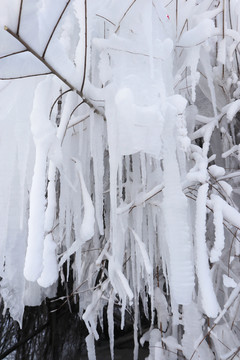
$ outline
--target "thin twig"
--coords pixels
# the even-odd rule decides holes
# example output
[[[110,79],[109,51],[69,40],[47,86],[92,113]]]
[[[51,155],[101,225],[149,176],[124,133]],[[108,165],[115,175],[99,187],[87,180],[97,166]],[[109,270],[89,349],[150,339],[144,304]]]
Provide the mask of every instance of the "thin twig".
[[[11,53],[12,54],[8,54],[0,57],[0,60],[11,56],[17,55],[22,53],[27,52],[27,49],[26,49],[19,51]]]
[[[136,1],[137,0],[133,0],[133,1],[126,10],[120,20],[118,24],[118,26],[116,30],[115,29],[115,33],[117,33],[121,25],[122,20],[123,20],[129,11]]]
[[[230,267],[231,253],[233,245],[235,238],[237,238],[237,234],[238,230],[237,228],[235,234],[232,239],[230,248],[229,252],[228,261],[228,275],[229,277]]]
[[[232,360],[236,357],[234,356],[237,356],[240,351],[240,347],[238,347],[238,348],[230,359],[231,360]]]
[[[71,119],[71,115],[73,112],[72,110],[72,113],[71,113],[66,126],[65,129],[61,142],[61,146],[62,145],[67,131],[70,119]],[[76,107],[78,107],[84,103],[84,101],[83,101]],[[76,109],[75,107],[74,111]]]
[[[236,320],[237,315],[239,310],[240,302],[239,302],[237,306],[237,308],[232,322],[231,327],[231,331],[232,329],[235,324],[234,324]]]
[[[165,350],[163,351],[167,351],[178,356],[179,358],[179,356],[185,359],[185,356],[177,353],[169,349],[167,349],[163,347],[158,345],[159,346],[154,345],[153,346],[149,346],[149,348],[159,348]]]
[[[27,78],[31,77],[42,76],[49,75],[53,73],[51,72],[48,72],[44,73],[34,74],[19,76],[15,77],[1,78],[0,79],[1,80],[15,80]]]
[[[223,5],[222,20],[222,35],[224,41],[225,38],[225,0],[223,0]],[[225,68],[224,63],[222,66],[222,79],[224,78]]]
[[[82,93],[83,91],[84,86],[85,82],[86,75],[87,57],[88,40],[87,31],[87,0],[84,1],[85,20],[85,25],[84,23],[85,31],[85,39],[84,37],[85,44],[84,44],[85,46],[84,61],[83,78],[80,92]]]
[[[58,25],[61,20],[63,15],[69,4],[71,0],[68,0],[68,1],[65,6],[56,23],[49,38],[42,55],[43,59],[44,58],[49,45],[52,39],[54,33]]]
[[[133,55],[148,57],[150,57],[151,55],[144,53],[137,52],[124,49],[120,49],[109,47],[108,46],[108,50],[117,51],[127,53]],[[152,58],[156,60],[163,60],[163,58],[161,57],[152,56]]]
[[[197,350],[199,347],[203,342],[210,334],[213,329],[214,329],[217,324],[215,323],[209,330],[207,333],[201,340],[195,349],[191,356],[189,360],[192,360],[194,356],[197,351]]]
[[[177,37],[178,27],[178,0],[176,0],[176,35]]]
[[[4,359],[10,354],[21,346],[28,342],[30,340],[37,335],[43,331],[50,323],[49,319],[47,322],[33,332],[29,335],[22,339],[11,347],[11,348],[7,350],[1,354],[0,355],[0,359]]]
[[[177,41],[179,41],[180,38],[183,32],[186,25],[187,25],[187,31],[188,29],[188,19],[186,19],[183,26],[181,31],[178,37]]]
[[[236,235],[234,233],[229,227],[227,224],[228,224],[234,227],[238,230],[240,230],[240,228],[235,225],[231,224],[230,222],[225,219],[222,220],[224,220],[223,224],[226,229],[231,233],[238,242],[240,242],[240,241]],[[195,201],[196,201],[196,197],[195,196],[192,192],[188,191],[188,193],[185,193],[185,196]],[[212,208],[208,205],[206,205],[206,208],[213,213],[214,212]],[[189,192],[192,196],[188,195]]]
[[[96,16],[102,18],[114,26],[116,26],[116,24],[112,22],[112,21],[101,15],[97,14],[96,15]]]
[[[51,109],[49,115],[49,119],[51,119],[52,112],[55,105],[60,98],[67,93],[73,90],[71,89],[69,89],[65,91],[58,96],[53,103],[51,107]]]
[[[173,1],[174,0],[171,0],[167,5],[166,3],[165,8],[169,6]]]
[[[23,45],[25,46],[28,51],[29,51],[41,62],[56,76],[71,89],[77,93],[89,107],[93,108],[96,113],[100,115],[104,116],[102,112],[98,109],[95,106],[90,100],[85,98],[83,95],[82,91],[80,91],[77,89],[66,79],[58,72],[54,69],[52,65],[51,65],[41,56],[29,45],[18,35],[11,30],[11,29],[6,26],[5,25],[4,29],[17,40]]]
[[[69,117],[69,121],[68,121],[69,123],[73,114],[83,103],[83,101],[79,103],[72,111]]]
[[[23,4],[23,0],[21,0],[20,5],[19,14],[18,19],[17,32],[15,33],[19,34],[21,20],[22,10]]]
[[[90,115],[86,115],[85,117],[80,120],[79,120],[76,122],[72,124],[68,125],[67,129],[69,129],[79,124],[84,121],[90,117]]]

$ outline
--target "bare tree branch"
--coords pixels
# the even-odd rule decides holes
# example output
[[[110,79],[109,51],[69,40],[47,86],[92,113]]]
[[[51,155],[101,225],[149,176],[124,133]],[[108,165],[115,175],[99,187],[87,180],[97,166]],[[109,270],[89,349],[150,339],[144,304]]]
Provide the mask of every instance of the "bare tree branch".
[[[86,74],[87,56],[87,48],[88,46],[87,39],[88,41],[87,36],[87,0],[85,0],[84,4],[85,12],[85,22],[84,26],[85,30],[85,48],[84,59],[84,63],[83,78],[80,92],[82,93],[83,91],[84,86],[85,82]]]
[[[124,13],[118,24],[118,26],[116,30],[115,29],[115,33],[117,33],[121,25],[122,20],[123,20],[129,11],[136,1],[137,0],[133,0],[133,2],[132,2]]]
[[[0,80],[15,80],[27,78],[41,76],[49,75],[53,73],[51,72],[47,72],[45,73],[41,73],[26,75],[14,77],[0,78]]]
[[[65,6],[56,23],[49,38],[42,55],[42,58],[44,58],[48,47],[50,43],[56,29],[58,25],[61,20],[63,15],[67,8],[70,3],[71,0],[68,0],[68,1]]]
[[[69,89],[65,91],[58,96],[53,103],[51,107],[49,115],[49,119],[51,119],[52,112],[55,105],[60,98],[67,93],[73,90],[71,89]]]
[[[75,126],[89,118],[90,115],[86,115],[86,116],[82,118],[76,122],[72,124],[68,125],[67,129],[69,129]]]
[[[72,111],[69,117],[69,121],[70,121],[73,114],[83,103],[84,102],[80,102]]]
[[[4,55],[0,57],[0,60],[4,58],[5,58],[16,55],[26,52],[27,52],[27,49],[23,50],[17,52],[14,52],[10,54]]]
[[[66,127],[65,126],[65,130],[63,136],[61,140],[61,145],[62,145],[67,131],[70,120],[73,112],[70,114]],[[77,105],[77,106],[73,111],[77,110],[75,109],[84,103],[84,101],[82,101],[82,102]]]
[[[23,4],[23,0],[21,0],[20,5],[19,14],[18,19],[17,32],[15,33],[19,34],[21,20],[22,10]]]
[[[97,14],[96,15],[96,16],[101,18],[105,20],[114,26],[116,26],[116,24],[112,22],[112,21],[101,15]]]
[[[85,98],[83,95],[82,91],[77,89],[66,79],[58,72],[54,69],[52,65],[50,64],[41,56],[29,45],[17,34],[12,31],[11,29],[6,26],[5,25],[4,29],[17,40],[30,52],[42,63],[49,69],[51,73],[52,73],[56,76],[72,90],[76,92],[83,100],[89,107],[93,108],[96,113],[100,115],[105,116],[104,115],[90,100]]]

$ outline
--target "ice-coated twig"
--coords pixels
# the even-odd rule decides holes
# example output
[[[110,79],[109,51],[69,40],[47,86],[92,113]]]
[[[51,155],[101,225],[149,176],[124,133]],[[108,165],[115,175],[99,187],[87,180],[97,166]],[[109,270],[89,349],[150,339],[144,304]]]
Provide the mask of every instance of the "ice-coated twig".
[[[235,301],[240,291],[240,282],[232,292],[227,301],[225,304],[223,309],[215,320],[213,326],[209,329],[207,333],[202,339],[197,346],[191,356],[189,360],[192,360],[199,347],[207,337],[208,336],[209,336],[212,331],[217,325],[219,322]]]
[[[159,193],[163,190],[164,186],[163,184],[156,185],[153,189],[146,193],[143,192],[137,195],[136,199],[130,203],[124,206],[118,207],[117,210],[117,214],[119,214],[119,215],[129,211],[130,212],[136,207],[143,204]]]

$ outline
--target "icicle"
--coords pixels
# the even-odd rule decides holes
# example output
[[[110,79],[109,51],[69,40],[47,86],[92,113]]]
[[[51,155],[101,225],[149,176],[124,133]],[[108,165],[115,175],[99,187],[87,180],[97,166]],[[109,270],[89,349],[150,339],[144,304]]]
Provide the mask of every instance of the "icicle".
[[[174,135],[176,110],[169,106],[166,109],[168,120],[165,127],[164,148],[164,160],[163,158],[164,171],[163,175],[165,188],[163,190],[163,196],[164,196],[162,208],[165,226],[165,238],[169,251],[170,260],[169,260],[170,290],[175,300],[178,304],[187,304],[191,302],[194,283],[192,251],[192,247],[190,231],[188,224],[188,203],[182,191],[179,170],[176,155],[176,140]]]
[[[24,273],[27,280],[34,281],[38,279],[41,274],[43,266],[42,260],[43,252],[44,230],[45,209],[46,171],[46,166],[47,156],[50,148],[56,139],[55,134],[55,130],[53,126],[46,115],[47,111],[45,107],[51,100],[49,96],[51,88],[51,79],[46,79],[39,84],[35,92],[35,96],[31,116],[31,126],[36,148],[36,154],[33,179],[30,196],[30,208],[29,225],[28,244],[25,262]]]
[[[219,311],[219,307],[213,287],[208,261],[207,249],[205,236],[206,232],[206,205],[208,188],[208,184],[205,184],[199,187],[196,205],[196,220],[195,224],[196,258],[196,266],[199,285],[201,296],[201,300],[203,308],[206,313],[208,317],[216,317]]]
[[[24,274],[27,280],[31,281],[35,281],[40,276],[42,269],[43,240],[44,238],[44,224],[45,202],[45,176],[46,166],[47,152],[40,147],[36,149],[36,159],[33,179],[30,197],[30,209],[29,226],[28,245],[27,249],[25,266],[24,270]]]
[[[138,360],[139,350],[138,333],[138,328],[139,310],[139,305],[138,294],[135,293],[134,306],[135,311],[134,314],[134,321],[133,328],[134,336],[133,334],[134,340],[134,347],[133,356],[133,360]]]
[[[210,258],[211,262],[215,262],[218,261],[222,253],[222,251],[224,247],[225,239],[224,232],[223,219],[223,215],[221,205],[221,201],[219,197],[217,196],[212,195],[211,198],[213,205],[213,214],[214,220],[213,220],[215,227],[215,242],[213,248],[211,249],[211,253]]]
[[[48,287],[52,285],[58,278],[58,267],[56,259],[56,246],[57,246],[54,240],[53,239],[52,234],[48,234],[45,238],[44,242],[43,259],[43,270],[40,277],[37,282],[40,286],[44,287]]]
[[[92,132],[92,153],[94,174],[95,188],[95,204],[96,218],[100,235],[103,235],[104,232],[103,227],[103,219],[102,215],[103,211],[103,185],[104,165],[104,161],[103,157],[104,153],[103,144],[103,121],[101,117],[93,114],[91,130]]]
[[[91,198],[89,194],[83,177],[81,163],[76,159],[72,159],[76,162],[76,166],[81,186],[83,200],[84,208],[84,213],[83,220],[81,226],[81,233],[82,241],[84,242],[92,238],[94,234],[94,224],[95,222],[94,209]]]
[[[114,301],[115,295],[116,294],[112,293],[109,299],[107,311],[108,325],[108,333],[110,341],[110,347],[111,359],[114,360]]]
[[[86,338],[85,340],[86,342],[88,354],[88,359],[91,360],[96,360],[95,346],[95,342],[93,334],[89,334]]]
[[[56,169],[51,160],[50,162],[49,168],[48,181],[49,181],[47,190],[48,194],[48,202],[47,207],[45,213],[45,222],[44,227],[46,235],[44,240],[43,261],[43,270],[41,276],[38,280],[38,285],[45,287],[51,286],[53,283],[57,281],[58,277],[58,268],[56,256],[56,243],[55,243],[52,235],[55,217],[56,203],[56,192],[55,183]]]
[[[149,257],[147,253],[145,244],[144,244],[134,230],[132,230],[132,232],[137,243],[142,257],[145,268],[148,275],[151,275],[153,271],[152,264],[150,262]]]

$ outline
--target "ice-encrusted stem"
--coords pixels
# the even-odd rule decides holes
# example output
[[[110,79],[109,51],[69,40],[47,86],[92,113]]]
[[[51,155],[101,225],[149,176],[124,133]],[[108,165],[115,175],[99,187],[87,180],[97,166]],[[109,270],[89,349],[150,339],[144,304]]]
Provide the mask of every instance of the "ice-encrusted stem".
[[[165,108],[166,119],[168,119],[165,124],[164,149],[164,156],[163,160],[164,170],[163,177],[164,181],[163,198],[163,203],[162,207],[165,227],[165,240],[167,244],[169,252],[169,263],[168,261],[170,280],[170,291],[177,304],[187,305],[191,302],[194,285],[193,254],[191,235],[189,226],[188,209],[188,205],[187,200],[182,191],[181,181],[180,176],[178,163],[176,155],[176,144],[175,123],[178,110],[169,104]]]
[[[29,225],[28,238],[28,243],[25,261],[24,274],[26,279],[30,281],[36,281],[41,274],[43,267],[43,253],[45,229],[45,213],[46,201],[45,197],[46,185],[46,174],[48,154],[50,149],[56,138],[55,133],[55,129],[46,116],[46,107],[42,105],[50,103],[51,83],[51,79],[45,79],[36,88],[32,112],[30,117],[31,119],[31,128],[36,149],[34,171],[30,196],[30,211],[28,225]]]
[[[200,186],[197,197],[196,204],[195,238],[196,265],[199,287],[201,295],[201,302],[204,310],[208,317],[216,317],[218,313],[219,307],[214,290],[209,267],[207,250],[206,239],[206,207],[207,199],[208,185],[207,183]]]
[[[55,186],[56,174],[56,168],[51,160],[50,162],[48,174],[48,202],[47,207],[45,213],[45,223],[44,227],[45,231],[44,247],[43,252],[43,270],[39,279],[38,280],[38,284],[43,287],[47,287],[52,285],[58,278],[58,268],[56,254],[56,248],[57,246],[53,238],[53,234],[52,233],[54,225],[56,205],[56,190]]]
[[[36,281],[41,274],[43,266],[42,260],[43,252],[44,224],[45,200],[45,175],[46,169],[47,151],[40,146],[36,147],[36,155],[33,179],[31,191],[30,196],[30,204],[29,225],[28,244],[25,262],[24,273],[26,279],[30,281]]]

